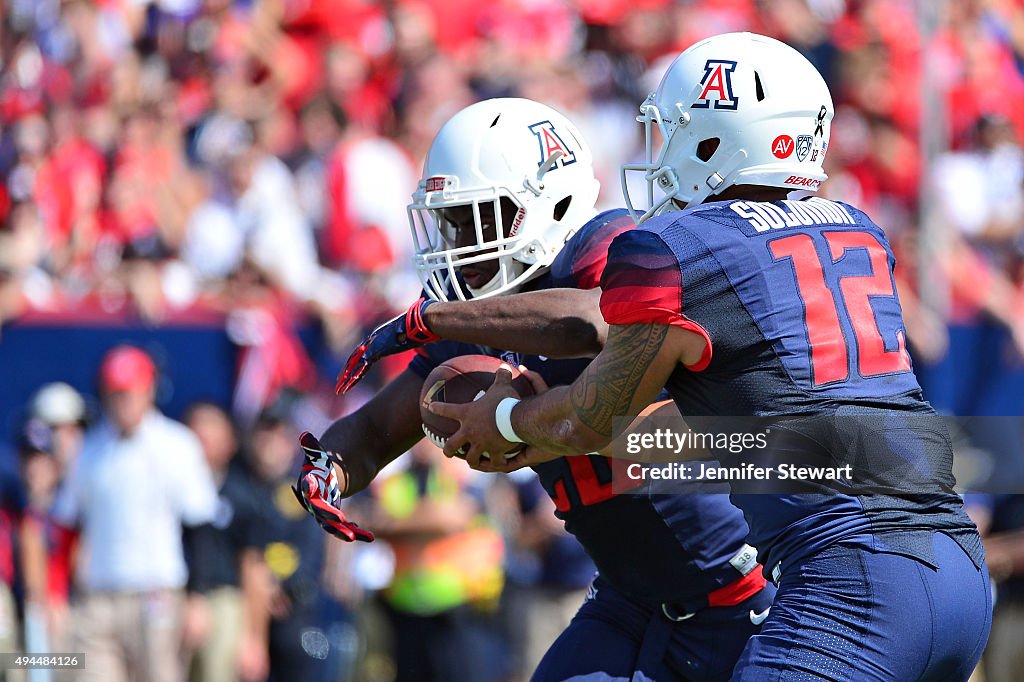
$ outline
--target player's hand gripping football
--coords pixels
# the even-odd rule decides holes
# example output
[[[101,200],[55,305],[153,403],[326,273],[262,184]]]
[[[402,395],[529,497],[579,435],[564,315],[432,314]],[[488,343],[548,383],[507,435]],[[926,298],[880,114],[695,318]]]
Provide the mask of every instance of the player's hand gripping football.
[[[512,457],[503,457],[481,458],[477,464],[471,464],[471,468],[488,473],[510,473],[519,469],[533,466],[557,459],[559,455],[541,449],[532,445],[528,445]],[[522,375],[530,381],[535,395],[543,394],[549,390],[547,383],[539,373],[520,365],[518,369]]]
[[[489,472],[508,472],[554,459],[559,456],[531,446],[508,458],[489,454],[508,452],[516,445],[504,439],[496,427],[495,409],[500,401],[507,397],[520,397],[512,385],[512,374],[509,368],[496,370],[493,383],[483,396],[471,402],[461,404],[432,402],[429,408],[432,413],[461,422],[459,430],[447,439],[444,448],[445,455],[450,457],[464,451],[465,459],[472,469]],[[536,394],[545,393],[548,388],[542,377],[537,373],[520,366],[519,371],[528,378]]]
[[[375,538],[371,532],[361,528],[354,522],[348,521],[340,508],[342,493],[339,487],[334,465],[336,461],[344,468],[344,464],[338,455],[323,448],[316,437],[307,431],[300,435],[299,443],[303,450],[305,458],[297,484],[291,488],[302,507],[313,516],[323,529],[338,538],[348,542],[357,541],[372,542]]]
[[[382,357],[398,353],[437,341],[441,338],[434,334],[425,324],[423,316],[425,309],[437,301],[421,297],[405,312],[382,324],[372,331],[352,352],[337,380],[336,394],[345,394],[360,381],[371,366]]]

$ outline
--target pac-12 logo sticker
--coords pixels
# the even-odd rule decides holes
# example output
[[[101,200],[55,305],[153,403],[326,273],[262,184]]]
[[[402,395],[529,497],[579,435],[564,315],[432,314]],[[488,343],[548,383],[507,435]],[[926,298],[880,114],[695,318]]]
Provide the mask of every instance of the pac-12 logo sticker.
[[[808,157],[813,147],[814,138],[810,135],[798,135],[796,142],[796,151],[798,160],[801,162],[805,161]]]
[[[788,135],[779,135],[772,143],[772,152],[777,158],[782,159],[788,158],[793,153],[795,144],[793,138]]]
[[[738,99],[733,90],[732,75],[738,65],[736,61],[708,59],[705,65],[705,73],[700,83],[702,87],[700,94],[692,106],[692,108],[704,109],[713,108],[717,110],[738,110]]]
[[[557,150],[563,154],[556,162],[552,169],[566,166],[576,162],[576,153],[572,151],[550,121],[546,120],[528,126],[531,131],[537,139],[539,147],[540,156],[538,167],[544,164]]]

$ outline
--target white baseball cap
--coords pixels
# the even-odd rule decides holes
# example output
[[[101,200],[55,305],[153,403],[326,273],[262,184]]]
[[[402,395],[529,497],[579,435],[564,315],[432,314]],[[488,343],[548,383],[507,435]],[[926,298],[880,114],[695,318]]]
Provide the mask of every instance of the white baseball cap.
[[[48,424],[53,425],[73,423],[83,420],[85,416],[85,404],[83,398],[73,387],[63,382],[54,382],[45,385],[38,390],[33,399],[31,408],[32,416],[42,420]]]

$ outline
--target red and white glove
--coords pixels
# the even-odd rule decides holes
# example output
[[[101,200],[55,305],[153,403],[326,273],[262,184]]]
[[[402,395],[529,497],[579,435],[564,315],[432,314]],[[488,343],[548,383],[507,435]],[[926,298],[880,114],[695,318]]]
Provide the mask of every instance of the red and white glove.
[[[347,520],[340,508],[342,497],[334,467],[335,462],[345,469],[344,461],[335,453],[325,450],[314,435],[305,431],[299,438],[299,443],[303,450],[305,458],[297,484],[292,489],[301,506],[312,515],[324,530],[342,540],[349,542],[356,541],[372,542],[375,538],[371,532],[361,528],[354,522]]]
[[[423,318],[426,308],[438,301],[420,298],[405,312],[382,324],[375,329],[353,350],[338,377],[336,387],[336,394],[345,394],[360,381],[372,365],[383,357],[399,353],[441,340],[427,326]]]

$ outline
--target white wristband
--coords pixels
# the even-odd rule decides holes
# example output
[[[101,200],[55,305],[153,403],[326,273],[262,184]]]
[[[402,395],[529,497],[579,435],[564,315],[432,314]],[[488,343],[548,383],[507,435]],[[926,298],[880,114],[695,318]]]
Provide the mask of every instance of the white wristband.
[[[496,408],[495,415],[495,420],[498,431],[505,440],[516,443],[522,443],[524,442],[515,432],[512,426],[511,419],[511,413],[514,407],[521,401],[516,398],[508,397],[501,400]]]

